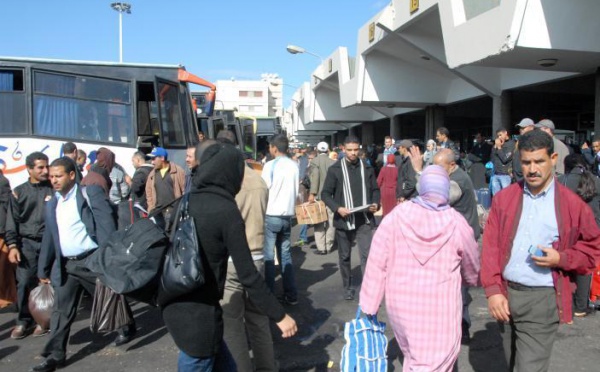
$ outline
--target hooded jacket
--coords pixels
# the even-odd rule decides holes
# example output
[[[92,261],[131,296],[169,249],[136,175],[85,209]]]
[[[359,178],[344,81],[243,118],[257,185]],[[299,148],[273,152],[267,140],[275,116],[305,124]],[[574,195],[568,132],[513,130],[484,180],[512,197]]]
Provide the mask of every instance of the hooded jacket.
[[[233,145],[218,143],[205,149],[193,178],[189,201],[189,213],[195,220],[204,272],[205,284],[196,291],[180,297],[162,309],[163,319],[177,346],[188,355],[204,358],[216,355],[220,347],[223,334],[222,310],[219,303],[223,295],[226,275],[228,258],[231,257],[241,283],[245,288],[254,304],[273,321],[280,322],[286,315],[282,307],[266,285],[262,277],[255,268],[246,237],[244,223],[234,197],[240,191],[244,173],[244,163],[241,153]]]

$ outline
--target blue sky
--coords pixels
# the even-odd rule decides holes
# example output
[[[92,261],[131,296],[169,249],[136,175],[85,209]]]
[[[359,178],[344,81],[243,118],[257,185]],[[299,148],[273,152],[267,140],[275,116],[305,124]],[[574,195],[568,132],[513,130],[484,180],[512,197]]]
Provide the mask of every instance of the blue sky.
[[[351,56],[355,55],[358,29],[390,2],[379,0],[302,0],[298,1],[278,0],[218,0],[214,1],[198,0],[131,0],[132,14],[123,14],[123,62],[182,64],[191,72],[209,81],[225,79],[251,80],[260,79],[260,73],[278,73],[288,85],[297,86],[306,81],[320,61],[311,55],[292,55],[285,51],[286,44],[296,44],[324,57],[328,56],[339,46],[347,47]],[[111,0],[12,0],[2,2],[0,14],[0,55],[6,56],[105,61],[119,61],[118,27],[118,13],[110,7]],[[284,85],[284,106],[288,105],[294,89]]]

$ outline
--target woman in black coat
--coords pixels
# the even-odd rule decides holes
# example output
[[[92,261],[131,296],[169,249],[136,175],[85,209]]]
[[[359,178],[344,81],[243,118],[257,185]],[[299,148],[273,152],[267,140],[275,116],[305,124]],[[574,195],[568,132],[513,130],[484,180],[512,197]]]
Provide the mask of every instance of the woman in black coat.
[[[240,280],[247,291],[252,301],[263,313],[276,322],[285,337],[293,336],[297,330],[295,321],[288,315],[266,285],[262,277],[255,268],[246,239],[244,223],[234,198],[241,187],[244,171],[244,162],[241,152],[232,145],[205,141],[197,148],[196,157],[199,161],[199,165],[193,177],[189,200],[189,212],[195,221],[206,283],[196,291],[180,297],[162,308],[162,315],[166,325],[180,351],[178,371],[189,371],[236,370],[231,365],[233,361],[223,341],[223,326],[222,311],[219,302],[223,295],[228,261],[230,255]]]

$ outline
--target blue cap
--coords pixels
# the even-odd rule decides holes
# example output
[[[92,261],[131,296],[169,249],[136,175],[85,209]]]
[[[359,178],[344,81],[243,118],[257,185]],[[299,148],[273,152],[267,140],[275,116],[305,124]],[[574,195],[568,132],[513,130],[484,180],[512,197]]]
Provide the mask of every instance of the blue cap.
[[[160,147],[154,147],[150,154],[148,154],[148,157],[164,157],[165,159],[168,157],[168,153],[167,152],[164,148]]]

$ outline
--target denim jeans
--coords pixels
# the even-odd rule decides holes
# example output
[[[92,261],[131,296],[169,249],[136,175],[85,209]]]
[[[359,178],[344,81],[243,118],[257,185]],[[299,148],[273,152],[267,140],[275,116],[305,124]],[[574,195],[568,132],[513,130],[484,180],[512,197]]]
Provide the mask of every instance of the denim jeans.
[[[291,233],[291,216],[266,216],[265,218],[265,236],[263,253],[265,262],[265,280],[269,288],[274,292],[275,273],[274,254],[276,249],[281,269],[283,281],[284,294],[289,300],[297,300],[297,292],[291,255],[290,251],[291,245],[290,237]]]
[[[229,350],[224,342],[222,342],[220,352],[215,356],[204,358],[193,357],[180,350],[178,361],[178,372],[204,372],[221,371],[234,372],[238,370]]]
[[[511,184],[511,177],[508,175],[493,175],[490,181],[490,186],[492,195],[494,195]]]
[[[299,239],[306,243],[308,240],[308,225],[301,225],[299,236]]]

